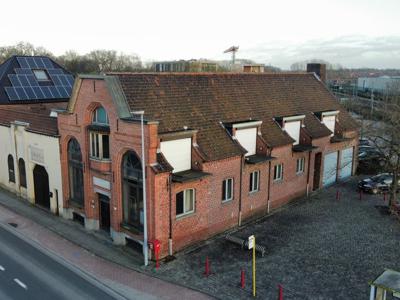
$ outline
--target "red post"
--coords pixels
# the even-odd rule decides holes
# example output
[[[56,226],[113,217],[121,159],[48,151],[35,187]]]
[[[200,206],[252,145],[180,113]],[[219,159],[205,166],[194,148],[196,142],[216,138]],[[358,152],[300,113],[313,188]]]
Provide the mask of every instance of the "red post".
[[[241,288],[244,289],[245,287],[245,273],[243,269],[241,271]]]
[[[279,291],[278,300],[283,300],[283,288],[281,284],[279,284],[278,287]]]
[[[383,195],[383,200],[385,203],[386,199],[386,192],[384,192]]]
[[[210,268],[208,255],[206,258],[205,265],[205,270],[204,274],[205,276],[209,276],[210,272]]]

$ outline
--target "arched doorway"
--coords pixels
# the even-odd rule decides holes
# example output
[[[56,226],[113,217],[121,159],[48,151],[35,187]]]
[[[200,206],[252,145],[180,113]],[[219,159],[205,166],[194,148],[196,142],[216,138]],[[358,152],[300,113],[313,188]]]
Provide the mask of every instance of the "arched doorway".
[[[49,181],[48,174],[46,170],[43,166],[37,165],[36,165],[33,171],[34,182],[35,202],[37,204],[45,208],[50,209],[50,200]]]
[[[141,163],[137,155],[132,151],[128,151],[124,156],[122,162],[123,194],[123,222],[127,225],[134,228],[140,232],[143,232],[143,219],[144,215],[143,206],[143,192],[142,169]]]

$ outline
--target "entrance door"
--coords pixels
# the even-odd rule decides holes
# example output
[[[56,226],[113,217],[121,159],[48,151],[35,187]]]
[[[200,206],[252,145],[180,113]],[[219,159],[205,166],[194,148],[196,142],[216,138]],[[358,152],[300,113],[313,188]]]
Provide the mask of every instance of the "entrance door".
[[[326,154],[324,157],[324,161],[323,182],[323,186],[327,186],[332,184],[336,182],[337,174],[338,154],[338,152],[331,152],[333,153]]]
[[[98,194],[99,198],[99,203],[100,229],[101,229],[108,232],[110,231],[110,201],[109,197],[106,196],[101,194]]]
[[[33,171],[34,182],[35,202],[37,204],[47,209],[50,209],[50,200],[49,181],[48,174],[46,170],[43,166],[37,165],[36,165]]]
[[[315,154],[314,172],[313,185],[313,190],[315,190],[319,189],[320,180],[321,166],[321,162],[322,156],[321,152]]]

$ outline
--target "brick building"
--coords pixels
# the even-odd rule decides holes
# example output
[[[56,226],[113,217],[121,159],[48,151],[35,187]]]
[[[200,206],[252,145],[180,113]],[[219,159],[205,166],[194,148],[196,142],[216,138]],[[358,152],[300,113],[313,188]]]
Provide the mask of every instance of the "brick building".
[[[186,246],[238,225],[245,219],[264,214],[285,204],[298,197],[352,175],[355,168],[355,150],[358,140],[357,125],[331,94],[315,73],[265,73],[255,74],[175,73],[123,74],[116,73],[103,76],[80,76],[77,80],[66,112],[58,116],[63,180],[64,208],[89,229],[103,229],[109,232],[114,242],[120,244],[133,241],[140,244],[143,240],[143,200],[141,150],[141,125],[131,111],[144,110],[144,134],[146,167],[148,238],[161,240],[162,255],[170,254]]]

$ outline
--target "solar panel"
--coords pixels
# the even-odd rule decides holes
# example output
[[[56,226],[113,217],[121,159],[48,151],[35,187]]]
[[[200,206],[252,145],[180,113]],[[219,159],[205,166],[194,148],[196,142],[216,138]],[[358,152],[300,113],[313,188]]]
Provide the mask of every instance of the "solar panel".
[[[74,81],[74,77],[60,68],[56,68],[52,61],[48,58],[44,57],[16,57],[21,68],[15,68],[15,74],[8,74],[12,87],[6,87],[6,92],[10,100],[14,101],[19,100],[53,99],[62,99],[69,98],[71,94]],[[43,83],[38,81],[36,77],[33,73],[32,69],[45,70],[50,77],[52,85],[42,86]]]
[[[8,96],[11,101],[18,100],[19,100],[19,98],[15,91],[16,90],[12,87],[5,87],[5,90]]]
[[[53,64],[49,58],[45,57],[43,58],[42,59],[44,64],[46,68],[46,69],[50,69],[54,68]]]
[[[26,68],[30,69],[30,67],[28,63],[27,62],[25,57],[17,57],[17,60],[21,68]]]
[[[8,76],[10,81],[12,85],[12,86],[17,87],[15,86],[20,86],[22,85],[19,80],[17,75],[13,74],[9,74]]]
[[[16,74],[33,74],[32,70],[27,68],[16,68],[15,70]]]

